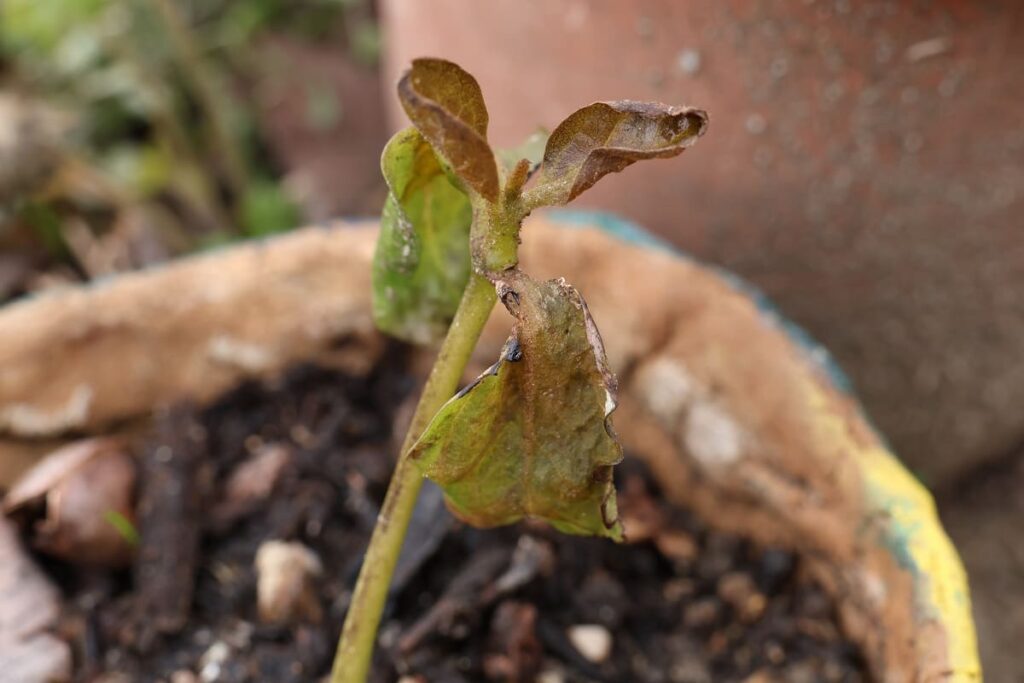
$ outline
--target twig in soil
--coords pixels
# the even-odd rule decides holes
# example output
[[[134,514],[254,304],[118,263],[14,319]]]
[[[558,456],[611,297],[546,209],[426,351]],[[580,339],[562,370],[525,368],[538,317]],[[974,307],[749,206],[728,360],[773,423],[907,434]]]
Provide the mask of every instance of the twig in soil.
[[[498,546],[478,551],[452,580],[441,597],[425,615],[413,624],[399,640],[398,649],[400,653],[406,654],[414,650],[432,633],[451,633],[456,622],[460,616],[467,615],[485,605],[489,598],[493,600],[494,591],[488,591],[504,568],[508,566],[512,553],[508,547]]]
[[[206,456],[205,434],[185,408],[158,422],[162,427],[157,439],[144,451],[140,470],[140,495],[138,509],[140,540],[135,567],[136,602],[133,624],[122,632],[122,637],[141,651],[150,650],[157,636],[178,633],[188,622],[193,597],[201,536],[203,503],[208,493],[212,479],[212,469]]]

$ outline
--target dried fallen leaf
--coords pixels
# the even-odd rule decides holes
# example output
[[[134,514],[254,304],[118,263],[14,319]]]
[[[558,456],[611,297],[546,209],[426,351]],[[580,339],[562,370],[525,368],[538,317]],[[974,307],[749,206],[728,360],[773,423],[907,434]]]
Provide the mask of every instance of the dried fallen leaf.
[[[567,203],[593,185],[605,175],[620,171],[638,160],[674,157],[693,145],[706,130],[708,119],[706,112],[692,108],[629,100],[593,103],[575,112],[559,124],[548,139],[537,185],[528,192],[538,205],[555,205]]]
[[[32,544],[42,551],[78,564],[116,567],[128,565],[133,552],[134,489],[136,474],[135,462],[123,443],[115,439],[95,438],[76,442],[55,451],[41,461],[14,484],[3,504],[4,514],[32,521]]]
[[[540,283],[515,270],[505,272],[496,285],[500,297],[517,322],[498,362],[441,408],[410,453],[426,475],[443,487],[449,506],[457,516],[474,525],[486,527],[512,523],[526,516],[544,519],[562,532],[622,539],[612,478],[612,466],[620,461],[623,454],[611,428],[609,416],[616,406],[614,378],[609,370],[600,336],[580,294],[562,280]]]
[[[0,516],[0,683],[51,683],[70,680],[71,668],[71,654],[67,643],[47,632],[55,625],[59,612],[58,591],[26,555],[11,524]]]
[[[271,494],[294,456],[288,446],[280,443],[271,443],[263,446],[231,471],[224,486],[223,497],[217,501],[210,514],[211,526],[219,532],[224,531],[237,521],[250,514],[265,502]]]

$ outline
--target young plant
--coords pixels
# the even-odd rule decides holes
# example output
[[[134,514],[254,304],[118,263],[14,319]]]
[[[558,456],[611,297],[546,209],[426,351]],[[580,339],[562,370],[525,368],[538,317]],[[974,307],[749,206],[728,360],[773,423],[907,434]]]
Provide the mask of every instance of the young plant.
[[[562,279],[539,283],[517,268],[521,221],[537,207],[566,204],[603,177],[642,159],[676,157],[707,130],[707,114],[696,109],[630,101],[598,102],[574,112],[547,137],[535,135],[519,150],[495,153],[487,141],[488,114],[477,81],[460,67],[442,59],[417,59],[398,84],[398,96],[413,126],[396,134],[385,147],[381,167],[389,187],[373,269],[373,313],[380,329],[415,344],[443,341],[412,420],[357,582],[334,661],[331,683],[363,683],[368,675],[376,633],[399,552],[424,476],[441,485],[451,512],[471,525],[487,527],[509,524],[526,517],[543,519],[562,532],[622,539],[611,469],[623,456],[608,418],[616,405],[616,381],[607,365],[601,337],[581,295]],[[500,300],[516,321],[497,361],[468,386],[455,393],[468,360],[496,300]]]

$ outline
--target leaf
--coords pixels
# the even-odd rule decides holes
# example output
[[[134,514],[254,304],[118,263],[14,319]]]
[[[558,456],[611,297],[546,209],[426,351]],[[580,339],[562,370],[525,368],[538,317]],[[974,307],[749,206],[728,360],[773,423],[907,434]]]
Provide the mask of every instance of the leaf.
[[[499,181],[494,155],[487,141],[488,114],[479,85],[471,75],[452,62],[434,58],[414,59],[412,68],[403,75],[398,85],[398,95],[404,109],[412,122],[451,169],[452,173],[476,192],[493,203],[498,197]]]
[[[396,134],[388,143],[382,156],[382,171],[389,187],[389,193],[382,213],[381,228],[373,263],[373,313],[376,324],[383,331],[407,341],[424,344],[436,341],[443,337],[456,310],[470,273],[469,230],[472,216],[468,197],[453,185],[443,170],[430,145],[416,129],[410,127]]]
[[[707,131],[708,116],[704,111],[686,107],[675,107],[657,103],[626,101],[594,103],[573,113],[554,130],[547,142],[537,186],[530,191],[537,205],[565,204],[593,185],[605,175],[620,171],[638,160],[653,158],[669,158],[681,153]]]
[[[2,511],[31,525],[32,545],[45,552],[77,564],[107,567],[123,567],[132,561],[133,545],[112,520],[112,513],[132,525],[136,479],[135,461],[124,443],[116,439],[96,437],[73,442],[50,453],[15,482],[2,504]]]
[[[61,591],[30,557],[17,530],[0,515],[0,680],[22,683],[42,683],[71,680],[72,660],[71,648],[65,640],[57,635],[62,611]]]
[[[301,220],[299,210],[278,184],[269,181],[261,180],[248,184],[240,203],[240,221],[246,234],[252,236],[264,236],[283,232],[294,228]]]
[[[425,474],[440,485],[454,514],[477,527],[510,524],[526,516],[544,519],[563,532],[621,539],[611,467],[620,461],[623,454],[608,419],[616,404],[614,378],[608,368],[600,336],[580,294],[562,280],[538,283],[515,269],[503,273],[504,280],[497,282],[498,295],[517,321],[497,363],[442,407],[409,453]]]

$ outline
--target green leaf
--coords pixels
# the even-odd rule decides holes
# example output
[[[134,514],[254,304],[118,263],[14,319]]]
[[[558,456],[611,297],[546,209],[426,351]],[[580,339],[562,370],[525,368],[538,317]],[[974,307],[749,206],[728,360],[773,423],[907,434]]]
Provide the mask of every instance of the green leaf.
[[[675,157],[693,144],[706,131],[708,120],[706,112],[688,107],[675,107],[657,103],[626,101],[594,103],[573,113],[557,127],[548,139],[537,185],[528,192],[535,205],[565,204],[593,185],[606,174],[620,171],[638,160]]]
[[[404,74],[398,85],[398,96],[409,118],[455,175],[470,188],[492,202],[497,201],[499,184],[494,154],[486,140],[488,115],[479,85],[473,77],[456,64],[442,59],[425,58],[414,60],[412,68]]]
[[[442,407],[409,453],[425,475],[442,486],[451,511],[470,524],[487,527],[512,523],[524,517],[542,518],[563,532],[622,539],[611,469],[623,456],[608,419],[616,404],[616,383],[608,367],[600,336],[580,294],[562,280],[539,283],[513,268],[496,283],[499,296],[517,321],[497,363]]]
[[[468,197],[450,182],[429,144],[415,128],[410,127],[396,134],[386,146],[382,158],[382,171],[390,190],[382,213],[381,228],[373,265],[373,311],[376,324],[381,330],[407,341],[423,344],[435,342],[442,338],[457,308],[470,273],[469,232],[472,214]]]
[[[267,180],[256,180],[246,187],[240,203],[240,221],[245,234],[252,236],[264,236],[279,233],[295,228],[301,220],[299,209],[287,196],[278,184]]]
[[[134,523],[126,516],[122,512],[115,510],[107,510],[103,516],[104,520],[113,527],[118,534],[131,546],[138,546],[140,539],[140,535]]]

